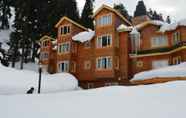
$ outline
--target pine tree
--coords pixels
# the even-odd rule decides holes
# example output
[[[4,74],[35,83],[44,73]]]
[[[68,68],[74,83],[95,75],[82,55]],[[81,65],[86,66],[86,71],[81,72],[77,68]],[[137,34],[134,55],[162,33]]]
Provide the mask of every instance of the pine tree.
[[[86,1],[81,17],[81,23],[86,27],[92,29],[94,29],[93,18],[92,19],[93,11],[93,0],[86,0]]]
[[[64,0],[64,4],[65,8],[64,6],[65,17],[66,16],[73,20],[77,22],[80,22],[79,13],[79,11],[77,7],[77,3],[76,0]]]
[[[10,0],[1,0],[0,3],[0,20],[1,24],[0,28],[3,29],[9,29],[9,20],[11,16],[10,4]]]
[[[148,12],[147,13],[150,19],[151,18],[152,20],[153,16],[153,12],[151,8],[150,8]]]
[[[134,13],[134,17],[140,16],[147,15],[147,12],[146,7],[143,1],[144,0],[140,0],[142,1],[139,1],[136,7],[136,9]]]
[[[37,43],[40,38],[45,35],[56,37],[56,30],[54,27],[61,17],[66,16],[78,22],[80,21],[79,18],[79,13],[77,7],[76,1],[74,0],[39,0],[41,1],[35,0],[16,0],[18,1],[14,1],[15,12],[16,18],[15,16],[14,27],[15,31],[13,32],[11,42],[12,49],[16,48],[21,49],[21,70],[23,67],[23,63],[28,61],[28,59],[32,59],[33,62],[34,60],[37,55],[38,44]],[[13,43],[17,42],[18,46],[18,47],[14,46]],[[16,51],[13,51],[13,55],[16,54]]]
[[[127,20],[131,21],[131,17],[128,13],[128,12],[125,7],[122,3],[118,4],[114,4],[114,9],[115,9],[121,13]]]

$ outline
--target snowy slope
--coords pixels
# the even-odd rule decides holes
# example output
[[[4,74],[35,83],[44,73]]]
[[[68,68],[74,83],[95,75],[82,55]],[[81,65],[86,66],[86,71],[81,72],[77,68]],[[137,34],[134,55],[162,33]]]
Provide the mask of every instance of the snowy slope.
[[[1,64],[0,67],[0,94],[25,94],[27,90],[31,87],[35,87],[33,88],[37,89],[38,83],[39,74],[35,72],[31,71],[21,70],[23,71],[10,68],[4,67]],[[66,73],[59,73],[61,74],[56,74],[52,75],[42,74],[42,85],[41,92],[44,93],[49,93],[65,91],[74,90],[78,88],[78,83],[75,77],[70,74]],[[38,90],[35,90],[35,91],[36,92]]]
[[[115,87],[103,88],[92,90],[69,92],[58,94],[27,95],[0,96],[0,117],[3,118],[186,118],[186,93],[185,95],[186,88],[186,82],[174,82],[172,83],[163,84],[157,85],[148,86],[126,87]]]
[[[157,77],[186,77],[186,62],[182,63],[178,65],[175,65],[171,66],[158,69],[151,70],[149,71],[141,72],[135,75],[133,79],[130,81],[138,80],[142,80],[151,79]]]

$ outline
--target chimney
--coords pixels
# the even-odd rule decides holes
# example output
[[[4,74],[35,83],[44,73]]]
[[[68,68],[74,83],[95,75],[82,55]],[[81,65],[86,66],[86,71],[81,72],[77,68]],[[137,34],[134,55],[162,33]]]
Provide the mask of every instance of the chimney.
[[[139,16],[132,18],[132,23],[133,25],[137,25],[146,21],[149,21],[150,20],[149,16],[145,15],[141,16]]]

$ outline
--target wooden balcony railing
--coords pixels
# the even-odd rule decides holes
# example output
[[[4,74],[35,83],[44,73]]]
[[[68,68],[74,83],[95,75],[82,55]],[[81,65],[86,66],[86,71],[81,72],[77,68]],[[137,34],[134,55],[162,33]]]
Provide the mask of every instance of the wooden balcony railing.
[[[168,52],[183,46],[186,46],[186,41],[183,41],[171,47],[160,48],[147,50],[141,50],[136,53],[138,54],[144,54],[157,53]]]

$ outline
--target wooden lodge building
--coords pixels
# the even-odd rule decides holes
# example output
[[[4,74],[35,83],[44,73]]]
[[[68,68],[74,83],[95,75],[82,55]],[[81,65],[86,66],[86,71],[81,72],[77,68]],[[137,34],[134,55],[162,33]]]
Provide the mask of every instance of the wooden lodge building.
[[[59,22],[55,26],[58,30],[57,35],[57,39],[54,39],[48,36],[41,37],[41,49],[40,60],[43,65],[43,68],[50,73],[68,72],[74,75],[79,81],[80,85],[84,88],[90,88],[113,85],[126,85],[130,84],[130,80],[136,73],[157,68],[159,68],[170,65],[178,64],[183,61],[186,61],[186,25],[181,24],[178,23],[175,28],[168,28],[172,26],[159,21],[155,21],[149,20],[148,16],[141,16],[133,19],[132,23],[129,21],[118,12],[109,6],[104,5],[96,11],[93,17],[95,21],[95,28],[93,32],[89,30],[83,26],[66,17],[61,18]]]

